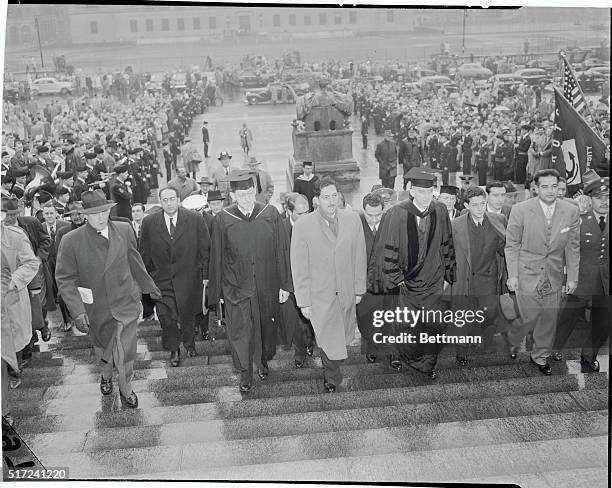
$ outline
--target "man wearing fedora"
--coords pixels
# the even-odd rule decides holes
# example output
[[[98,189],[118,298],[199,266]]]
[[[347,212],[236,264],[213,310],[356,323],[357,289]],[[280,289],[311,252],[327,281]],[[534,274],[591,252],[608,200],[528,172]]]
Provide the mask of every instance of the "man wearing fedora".
[[[249,157],[247,163],[248,170],[254,173],[253,179],[257,193],[256,194],[256,201],[264,204],[268,204],[273,195],[274,191],[274,185],[271,176],[264,170],[260,169],[261,161],[259,161],[254,157]]]
[[[113,389],[112,377],[113,365],[117,368],[120,396],[123,406],[135,409],[138,405],[138,399],[132,388],[133,366],[136,354],[137,325],[141,309],[141,294],[149,293],[153,299],[161,299],[161,293],[147,272],[137,248],[135,233],[129,224],[109,220],[111,208],[117,204],[107,200],[101,190],[83,192],[81,213],[87,216],[87,224],[64,235],[59,247],[56,268],[56,279],[59,291],[79,330],[87,333],[102,367],[100,387],[102,395],[109,395]]]
[[[375,153],[375,157],[379,165],[379,177],[384,187],[392,189],[394,188],[395,180],[397,173],[397,147],[393,139],[393,133],[389,130],[385,130],[384,135],[384,140],[379,143],[376,147]]]
[[[609,290],[609,190],[610,186],[609,177],[600,178],[595,174],[595,178],[584,186],[583,193],[591,199],[591,208],[581,217],[580,234],[580,264],[578,286],[573,294],[568,296],[560,313],[558,327],[555,339],[553,359],[562,360],[561,351],[579,319],[583,315],[589,301],[591,302],[591,330],[583,344],[581,355],[581,365],[584,372],[599,371],[600,367],[596,357],[609,335],[610,325]]]
[[[230,188],[229,181],[229,175],[233,169],[230,165],[232,157],[227,151],[222,151],[217,159],[220,161],[221,166],[214,171],[212,175],[212,190],[219,190],[224,196],[226,198]]]
[[[545,376],[553,373],[547,359],[552,350],[557,323],[557,316],[562,296],[573,294],[577,287],[580,257],[580,220],[578,207],[556,197],[559,174],[555,169],[539,170],[534,176],[538,191],[538,196],[514,205],[511,211],[506,233],[505,253],[508,273],[507,289],[515,292],[522,321],[514,322],[507,336],[509,342],[511,359],[515,359],[522,340],[529,332],[533,332],[533,347],[531,353],[531,360]],[[564,270],[566,270],[567,281],[564,285]]]
[[[207,176],[202,176],[198,182],[197,182],[199,186],[199,190],[197,190],[193,191],[190,195],[199,195],[208,196],[209,191],[211,186],[212,186],[212,182],[210,178]]]

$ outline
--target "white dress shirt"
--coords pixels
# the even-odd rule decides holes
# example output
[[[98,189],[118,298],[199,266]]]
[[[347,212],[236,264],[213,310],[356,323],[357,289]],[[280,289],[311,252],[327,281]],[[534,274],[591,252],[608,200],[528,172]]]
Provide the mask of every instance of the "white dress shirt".
[[[103,229],[104,230],[98,231],[97,232],[98,234],[103,236],[104,237],[108,240],[109,238],[109,233],[108,226]]]
[[[550,211],[550,217],[552,221],[552,217],[554,214],[556,206],[556,200],[552,205],[548,205],[544,203],[543,203],[541,199],[537,199],[541,207],[545,217],[546,219],[547,211]]]
[[[178,211],[173,215],[171,216],[164,212],[164,218],[167,230],[170,235],[170,218],[174,219],[172,221],[176,231],[176,229],[178,218]]]

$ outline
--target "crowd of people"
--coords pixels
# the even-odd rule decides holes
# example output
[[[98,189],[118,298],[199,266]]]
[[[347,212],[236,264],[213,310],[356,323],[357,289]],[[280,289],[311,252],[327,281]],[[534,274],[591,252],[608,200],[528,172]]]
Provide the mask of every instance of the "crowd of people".
[[[138,322],[157,316],[162,330],[162,345],[173,368],[182,365],[182,354],[196,356],[195,338],[209,339],[210,312],[224,322],[241,393],[252,391],[255,375],[265,382],[278,345],[294,346],[294,366],[301,369],[317,345],[324,366],[324,390],[333,394],[342,384],[342,363],[359,329],[366,362],[385,360],[397,372],[407,367],[435,378],[438,353],[447,343],[455,344],[458,365],[467,365],[474,354],[491,350],[495,334],[502,334],[513,359],[524,340],[537,370],[550,376],[549,356],[558,360],[576,320],[590,304],[591,330],[582,348],[581,363],[584,371],[599,371],[597,356],[609,333],[608,276],[609,179],[600,166],[585,174],[580,199],[567,199],[565,181],[549,163],[551,101],[524,88],[516,98],[516,110],[496,112],[499,94],[469,86],[455,98],[443,90],[418,96],[390,84],[355,83],[352,91],[366,149],[370,122],[385,139],[376,146],[381,183],[365,196],[359,210],[347,206],[334,179],[315,173],[312,162],[305,162],[291,192],[282,195],[282,211],[270,203],[274,190],[273,181],[251,154],[252,138],[246,125],[239,130],[245,165],[238,169],[227,150],[218,154],[219,168],[195,182],[202,156],[187,135],[195,116],[207,109],[206,91],[197,86],[180,93],[143,94],[126,104],[111,96],[93,97],[74,103],[69,100],[31,107],[5,105],[6,121],[23,120],[26,109],[37,121],[21,134],[12,125],[3,133],[2,174],[2,387],[18,388],[37,340],[49,341],[52,332],[45,314],[59,307],[64,329],[88,335],[101,366],[100,394],[112,394],[114,367],[122,404],[127,408],[139,407],[132,385]],[[444,312],[486,311],[483,321],[470,327],[442,319]],[[401,321],[395,310],[432,312],[436,320]],[[516,190],[512,185],[532,187],[530,198],[510,206],[505,196]],[[394,190],[398,166],[403,166],[404,193],[399,202]],[[152,210],[145,207],[152,190],[160,203]],[[210,137],[204,121],[201,140],[207,153]],[[3,416],[11,410],[3,390]],[[513,318],[503,303],[515,303]],[[439,183],[427,166],[443,174]],[[470,182],[476,172],[479,185]]]

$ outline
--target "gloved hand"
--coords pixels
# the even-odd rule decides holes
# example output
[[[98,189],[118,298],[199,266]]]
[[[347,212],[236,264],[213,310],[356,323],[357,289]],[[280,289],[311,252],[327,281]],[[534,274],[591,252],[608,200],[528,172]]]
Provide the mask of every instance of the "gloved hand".
[[[83,333],[88,333],[89,331],[89,321],[88,317],[86,313],[83,313],[79,315],[74,319],[74,323],[78,330]]]

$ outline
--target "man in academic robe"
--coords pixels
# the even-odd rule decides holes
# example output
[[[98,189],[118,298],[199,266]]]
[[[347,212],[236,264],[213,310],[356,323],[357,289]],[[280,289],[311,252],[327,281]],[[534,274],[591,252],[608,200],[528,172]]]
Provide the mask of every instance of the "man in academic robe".
[[[366,292],[357,306],[357,322],[362,338],[362,349],[365,354],[367,362],[375,363],[379,354],[386,354],[391,368],[401,370],[401,362],[391,348],[379,348],[377,344],[373,339],[375,333],[380,332],[384,334],[389,332],[388,327],[383,330],[374,327],[374,320],[373,315],[375,311],[384,309],[386,295]],[[375,239],[385,207],[383,196],[377,191],[365,195],[363,202],[363,211],[360,215],[366,246],[366,253],[369,266]]]
[[[318,180],[318,176],[314,174],[314,167],[312,161],[305,161],[302,163],[303,167],[303,174],[300,175],[294,180],[293,191],[306,197],[308,201],[310,211],[313,211],[313,199],[316,193],[316,184]]]
[[[197,356],[194,340],[194,326],[196,315],[202,311],[203,288],[208,284],[208,277],[210,238],[208,230],[200,214],[180,207],[179,192],[173,187],[169,186],[159,191],[159,199],[163,210],[143,218],[139,249],[145,265],[162,293],[162,298],[156,305],[157,313],[162,329],[162,343],[164,350],[169,351],[171,367],[180,366],[180,345],[183,344],[189,357]]]
[[[238,170],[230,175],[232,197],[237,203],[224,209],[216,216],[213,224],[211,249],[209,303],[217,304],[222,297],[225,305],[228,339],[232,353],[234,367],[240,374],[240,392],[251,391],[253,374],[253,362],[257,364],[259,378],[264,381],[268,374],[268,361],[272,359],[276,351],[279,305],[287,300],[292,289],[287,237],[282,228],[282,221],[277,209],[271,205],[255,202],[256,191],[251,172]]]
[[[460,327],[449,326],[450,330],[460,335],[482,336],[483,349],[490,347],[495,330],[495,322],[499,309],[499,297],[505,287],[505,263],[504,258],[505,236],[507,221],[503,214],[486,213],[486,193],[481,187],[473,186],[466,191],[464,206],[468,212],[451,221],[452,233],[456,256],[456,280],[447,290],[451,298],[450,302],[453,310],[463,310],[482,311],[485,320],[480,324],[465,324]],[[458,346],[456,357],[461,366],[467,363],[470,348]],[[451,335],[448,329],[446,334]]]
[[[295,295],[291,293],[289,299],[280,305],[280,310],[282,319],[281,330],[282,337],[281,342],[289,346],[293,343],[294,349],[294,363],[297,369],[303,367],[306,356],[311,356],[313,352],[314,333],[311,325],[309,321],[305,319],[295,301]],[[287,217],[283,219],[283,226],[287,234],[290,242],[292,234],[293,227],[297,221],[309,212],[308,201],[306,196],[294,192],[288,194],[286,200],[286,205]]]
[[[386,211],[381,222],[368,271],[368,289],[374,293],[384,293],[397,296],[396,305],[392,304],[389,309],[401,308],[411,310],[442,310],[442,293],[445,285],[454,283],[456,265],[450,218],[444,205],[433,200],[433,176],[414,167],[409,176],[411,183],[410,195],[412,199],[399,202]],[[418,342],[414,344],[399,344],[398,349],[402,360],[409,366],[434,378],[438,376],[435,370],[439,348],[437,344],[422,344]],[[422,332],[433,334],[443,329],[443,325],[420,320],[415,324],[398,324],[398,332],[409,332],[418,336]]]
[[[294,226],[291,241],[291,266],[296,302],[305,318],[311,321],[324,369],[324,388],[327,393],[336,392],[342,381],[341,363],[348,357],[347,346],[354,339],[356,330],[356,307],[366,290],[367,257],[362,225],[359,216],[353,210],[339,209],[339,194],[336,183],[331,177],[323,177],[319,185],[319,206],[317,210],[300,218]]]
[[[87,224],[64,235],[59,248],[56,269],[56,279],[59,291],[74,319],[76,327],[82,332],[87,333],[101,366],[100,390],[103,395],[109,395],[113,389],[112,379],[113,365],[117,367],[120,396],[123,407],[138,408],[138,399],[132,388],[133,368],[137,347],[137,326],[140,313],[141,293],[150,293],[154,299],[161,299],[161,293],[147,272],[137,248],[136,237],[129,223],[109,221],[110,210],[116,203],[107,201],[101,190],[83,192],[83,213],[87,215]]]
[[[568,296],[561,310],[555,338],[553,358],[558,361],[562,359],[561,351],[591,300],[591,329],[582,344],[581,359],[582,372],[598,372],[600,367],[597,357],[599,351],[609,337],[610,328],[609,277],[609,194],[610,181],[608,177],[598,178],[585,185],[583,193],[591,199],[591,208],[581,216],[580,235],[580,261],[578,286],[573,294]],[[570,344],[570,348],[577,344]]]

